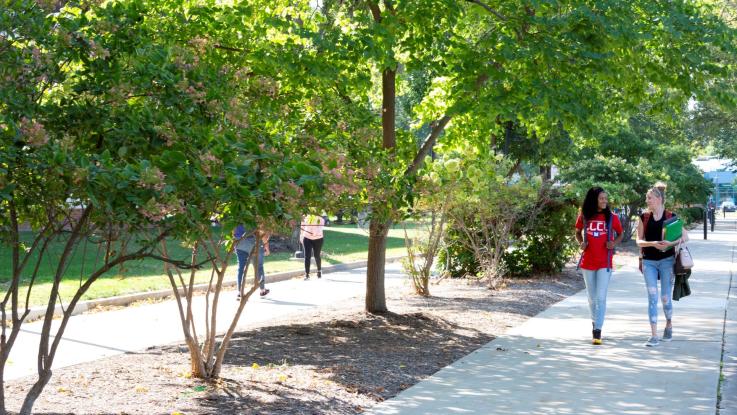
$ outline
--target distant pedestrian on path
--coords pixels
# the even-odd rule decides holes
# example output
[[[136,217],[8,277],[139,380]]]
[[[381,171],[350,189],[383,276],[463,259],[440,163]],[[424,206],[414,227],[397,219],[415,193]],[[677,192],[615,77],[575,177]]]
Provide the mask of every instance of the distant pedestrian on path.
[[[600,187],[593,187],[588,190],[575,225],[576,229],[575,236],[582,250],[580,265],[582,270],[587,291],[592,325],[592,343],[596,345],[602,344],[601,334],[605,316],[607,291],[613,268],[612,261],[615,247],[620,243],[623,237],[623,230],[618,216],[612,213],[609,206],[607,193]]]
[[[310,276],[311,258],[314,255],[317,271],[317,278],[321,278],[321,251],[323,244],[323,230],[325,221],[320,215],[304,215],[300,228],[300,239],[304,248],[304,254],[305,280],[309,280]]]
[[[238,225],[234,231],[234,236],[236,239],[236,253],[238,261],[237,276],[237,299],[241,300],[241,288],[243,277],[248,261],[250,254],[253,250],[255,243],[255,234],[253,230],[248,230],[242,225]],[[259,245],[258,264],[258,278],[260,290],[260,296],[265,296],[271,291],[265,287],[264,257],[270,255],[269,243],[270,235],[265,232],[259,232],[261,236],[261,244]]]
[[[685,242],[689,239],[685,227],[681,239],[673,242],[663,241],[663,222],[677,215],[664,209],[666,184],[659,182],[646,193],[647,211],[641,215],[637,225],[637,244],[641,249],[641,268],[646,284],[648,296],[648,314],[651,327],[651,336],[645,346],[652,347],[657,346],[660,341],[657,330],[658,306],[658,280],[660,280],[660,298],[666,321],[666,326],[663,333],[662,341],[672,341],[672,317],[673,313],[672,296],[672,289],[675,276],[673,271],[675,260],[675,249],[671,248],[681,242]]]

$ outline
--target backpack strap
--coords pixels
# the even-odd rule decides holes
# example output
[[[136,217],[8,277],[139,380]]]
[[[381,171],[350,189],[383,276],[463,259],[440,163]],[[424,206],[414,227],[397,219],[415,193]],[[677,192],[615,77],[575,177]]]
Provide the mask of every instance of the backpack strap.
[[[612,229],[613,215],[615,214],[611,213],[607,221],[607,242],[615,240],[614,239],[612,233]],[[607,249],[607,272],[609,272],[612,267],[612,263],[613,249]]]
[[[652,216],[650,212],[644,212],[641,217],[643,222],[643,226],[644,230],[645,230],[649,221],[651,217]],[[669,219],[673,216],[673,212],[666,210],[664,212],[665,219]]]
[[[587,221],[585,217],[581,213],[582,223],[583,221],[582,237],[584,245],[586,245],[586,237]],[[579,270],[583,259],[584,253],[585,248],[581,253],[576,269],[577,270]]]
[[[651,216],[651,212],[646,212],[641,215],[641,219],[643,224],[643,237],[647,238],[646,237],[647,225],[649,221]],[[644,248],[641,247],[640,250],[640,256],[639,254],[641,261],[644,256]]]

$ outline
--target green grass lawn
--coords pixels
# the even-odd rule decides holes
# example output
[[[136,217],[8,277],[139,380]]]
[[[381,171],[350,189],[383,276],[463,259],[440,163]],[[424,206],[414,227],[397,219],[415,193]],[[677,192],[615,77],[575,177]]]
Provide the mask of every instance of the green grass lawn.
[[[170,288],[170,284],[164,272],[162,262],[151,258],[127,263],[110,271],[94,283],[82,299],[86,300]],[[367,259],[368,233],[354,225],[336,225],[324,228],[325,239],[322,258],[325,265],[346,263]],[[71,259],[60,288],[62,303],[67,304],[80,284],[80,275],[84,277],[101,261],[97,256],[96,248],[85,249],[82,245]],[[48,257],[42,261],[37,279],[31,294],[31,305],[47,305],[53,272],[64,245],[59,243],[50,247]],[[303,269],[303,261],[290,259],[292,253],[278,252],[265,258],[265,270],[267,275],[280,272]],[[406,255],[403,226],[399,225],[390,230],[387,240],[387,257]],[[0,250],[0,295],[4,296],[9,284],[11,257],[10,249],[3,246]],[[172,258],[188,259],[191,254],[188,248],[174,241],[169,241],[169,253]],[[197,271],[196,282],[201,283],[209,281],[211,270],[207,268]],[[236,257],[232,255],[226,278],[234,280],[236,271]],[[33,236],[30,232],[23,235],[23,241],[29,243]],[[27,285],[30,275],[25,275],[21,282]],[[410,237],[415,227],[410,224]],[[25,289],[21,295],[25,300]]]

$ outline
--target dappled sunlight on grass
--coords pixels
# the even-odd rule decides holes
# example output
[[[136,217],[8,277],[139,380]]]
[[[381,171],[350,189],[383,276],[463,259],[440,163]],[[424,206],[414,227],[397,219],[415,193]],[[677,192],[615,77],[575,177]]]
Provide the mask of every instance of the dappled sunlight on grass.
[[[130,262],[115,268],[96,281],[81,299],[86,300],[143,292],[170,289],[171,285],[164,271],[163,263],[153,258]],[[325,241],[322,258],[325,265],[332,265],[367,260],[368,231],[354,225],[339,225],[325,228]],[[72,257],[68,268],[60,288],[60,294],[63,304],[68,304],[87,274],[101,260],[91,253],[84,255],[80,253]],[[31,306],[47,304],[51,288],[54,269],[54,255],[42,262],[39,275],[31,294],[30,301]],[[303,260],[295,259],[292,252],[276,252],[266,258],[264,267],[267,275],[304,269]],[[386,257],[394,257],[406,254],[403,228],[399,224],[388,232]],[[0,295],[4,294],[9,284],[10,274],[10,250],[4,246],[0,252]],[[170,241],[170,253],[173,258],[188,258],[191,253],[187,247],[174,241]],[[196,273],[195,284],[207,283],[211,276],[211,267],[204,267]],[[235,279],[237,259],[232,254],[226,276],[227,281]],[[62,247],[60,243],[51,250],[57,256]],[[189,272],[183,272],[184,281],[189,281]],[[32,234],[26,233],[23,240],[30,240]],[[22,278],[22,284],[27,285],[30,278]],[[25,301],[26,290],[22,290],[21,299]],[[421,230],[409,229],[410,237],[415,232]]]

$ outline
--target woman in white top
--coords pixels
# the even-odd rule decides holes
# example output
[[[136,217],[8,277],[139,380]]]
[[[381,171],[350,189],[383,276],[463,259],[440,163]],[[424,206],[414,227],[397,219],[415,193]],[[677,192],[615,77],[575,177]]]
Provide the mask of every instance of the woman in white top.
[[[304,247],[305,280],[308,280],[310,276],[311,257],[314,255],[317,268],[317,278],[321,278],[321,251],[323,243],[323,230],[325,223],[324,219],[320,215],[304,215],[301,225],[300,240]]]

